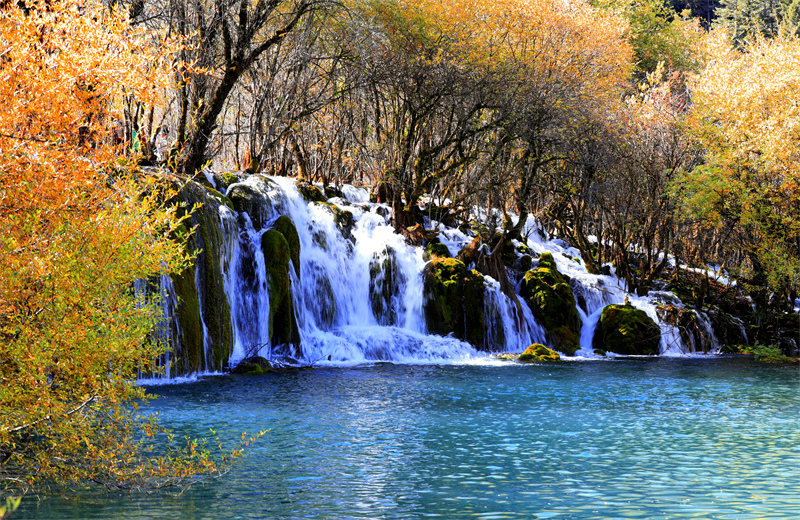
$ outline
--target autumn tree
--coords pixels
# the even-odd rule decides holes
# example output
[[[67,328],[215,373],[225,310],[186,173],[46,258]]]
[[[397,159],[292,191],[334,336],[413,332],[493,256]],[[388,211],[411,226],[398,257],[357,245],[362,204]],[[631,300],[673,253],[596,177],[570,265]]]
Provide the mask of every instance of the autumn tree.
[[[692,83],[693,101],[689,130],[705,152],[703,164],[680,178],[676,190],[687,218],[698,219],[707,230],[726,242],[726,256],[703,259],[724,265],[753,286],[755,303],[762,309],[767,303],[770,292],[785,295],[800,282],[800,191],[800,163],[797,152],[798,132],[798,93],[800,89],[800,40],[779,35],[770,40],[756,36],[740,51],[731,47],[726,33],[717,30],[709,40],[709,61],[707,67]]]
[[[159,456],[145,440],[161,432],[153,420],[139,417],[134,406],[147,395],[135,382],[139,371],[155,370],[153,362],[165,347],[149,337],[158,316],[156,302],[147,302],[133,291],[134,282],[179,269],[189,260],[180,243],[168,237],[180,225],[174,211],[162,208],[164,191],[144,173],[130,174],[116,130],[120,109],[132,94],[144,103],[157,103],[154,93],[165,85],[164,62],[128,24],[126,12],[108,10],[95,1],[44,1],[5,6],[0,12],[0,196],[0,433],[0,484],[6,493],[18,494],[47,485],[90,481],[117,488],[178,484],[193,475],[218,472],[218,462],[199,444],[173,445]]]

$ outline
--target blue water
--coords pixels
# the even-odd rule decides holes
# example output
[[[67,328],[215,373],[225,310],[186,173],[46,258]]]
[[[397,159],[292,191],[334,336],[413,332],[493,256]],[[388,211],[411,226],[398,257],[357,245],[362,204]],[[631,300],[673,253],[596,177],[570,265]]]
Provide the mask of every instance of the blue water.
[[[226,476],[207,485],[190,488],[182,494],[108,495],[91,490],[68,498],[28,499],[14,518],[65,518],[196,519],[249,518],[288,519],[466,519],[753,518],[796,518],[800,513],[800,372],[795,368],[757,366],[744,359],[671,359],[568,362],[552,365],[459,366],[375,366],[319,369],[249,377],[214,377],[190,384],[151,388],[159,397],[150,405],[161,412],[163,422],[181,434],[203,435],[212,427],[232,442],[244,431],[271,429]]]

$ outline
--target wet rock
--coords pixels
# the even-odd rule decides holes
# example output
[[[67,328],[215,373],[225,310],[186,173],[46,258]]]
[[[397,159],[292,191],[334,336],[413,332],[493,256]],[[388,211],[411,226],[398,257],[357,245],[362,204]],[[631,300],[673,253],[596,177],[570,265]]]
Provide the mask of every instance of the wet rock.
[[[603,310],[593,338],[593,348],[596,350],[612,352],[623,355],[660,355],[660,346],[661,332],[659,326],[642,310],[636,308],[629,304],[624,305],[608,305]]]
[[[355,243],[355,238],[352,231],[355,229],[355,220],[351,211],[343,210],[338,206],[325,202],[316,202],[317,205],[326,209],[330,212],[338,229],[344,238],[348,240],[352,243]]]
[[[268,360],[259,356],[253,356],[240,361],[237,365],[230,373],[244,375],[259,375],[270,372],[272,371],[272,367]]]
[[[555,361],[560,359],[560,355],[553,350],[548,348],[541,344],[535,343],[528,347],[519,357],[519,361],[524,362],[542,362]]]
[[[521,296],[525,298],[534,315],[547,332],[551,343],[555,349],[568,355],[573,355],[580,347],[580,335],[581,321],[577,309],[573,292],[567,280],[557,269],[555,261],[550,253],[543,253],[539,260],[538,267],[529,271],[525,275],[521,290]]]
[[[731,345],[748,345],[748,340],[743,323],[739,318],[717,309],[708,310],[708,315],[715,335],[721,347]]]
[[[228,191],[228,197],[232,202],[233,206],[238,213],[246,213],[249,217],[254,229],[261,230],[273,219],[276,212],[274,207],[270,198],[265,196],[259,190],[248,184],[235,184]],[[267,189],[275,184],[271,180],[259,177],[260,181],[265,183]]]
[[[477,348],[483,349],[486,332],[484,310],[485,289],[483,276],[475,270],[468,270],[464,263],[456,259],[448,258],[435,258],[423,269],[423,275],[425,290],[425,299],[424,308],[428,330],[432,333],[442,335],[452,334],[456,337],[470,343]]]
[[[452,256],[447,246],[444,244],[438,242],[434,243],[430,243],[426,248],[426,252],[424,256],[426,260],[430,260],[432,258],[451,258]]]
[[[696,312],[676,305],[663,305],[656,308],[656,312],[659,318],[663,321],[677,328],[684,344],[691,346],[695,352],[709,352],[714,346],[710,337],[700,324],[698,316]]]
[[[181,352],[177,354],[178,361],[176,367],[179,373],[189,373],[200,370],[220,370],[225,368],[232,348],[232,321],[230,307],[224,289],[221,264],[223,256],[229,254],[226,248],[220,215],[220,206],[231,204],[228,199],[215,190],[189,180],[182,188],[178,195],[192,211],[189,218],[194,231],[189,237],[187,244],[189,250],[198,252],[195,262],[180,275],[172,277],[180,302],[177,311],[181,334]]]
[[[297,230],[292,220],[287,216],[283,215],[278,218],[273,225],[273,228],[282,234],[288,243],[290,256],[296,275],[300,278],[300,251],[301,247],[300,240]]]
[[[399,297],[401,277],[402,273],[397,266],[396,251],[392,248],[387,246],[382,252],[374,254],[369,266],[370,274],[369,290],[371,307],[379,324],[389,326],[397,324],[397,311],[393,302]]]
[[[290,279],[289,273],[290,248],[285,236],[275,229],[268,231],[262,235],[261,246],[264,255],[266,271],[269,276],[269,295],[270,303],[269,326],[269,336],[273,344],[290,344],[299,345],[299,333],[293,309]]]
[[[320,188],[310,182],[303,180],[301,180],[296,183],[296,188],[303,198],[308,202],[326,202],[327,198]]]

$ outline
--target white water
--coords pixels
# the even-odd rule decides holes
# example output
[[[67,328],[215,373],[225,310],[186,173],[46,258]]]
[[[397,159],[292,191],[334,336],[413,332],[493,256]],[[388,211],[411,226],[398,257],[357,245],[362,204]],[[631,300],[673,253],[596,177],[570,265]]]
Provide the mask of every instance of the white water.
[[[293,179],[250,176],[241,181],[271,202],[263,229],[257,229],[247,214],[235,214],[222,204],[219,209],[225,254],[219,254],[227,299],[231,307],[233,338],[231,365],[251,355],[306,364],[354,364],[378,361],[409,363],[444,362],[471,362],[486,355],[456,338],[428,335],[425,327],[422,271],[425,265],[422,248],[411,247],[388,223],[388,206],[370,203],[367,190],[344,185],[342,192],[348,200],[336,198],[329,201],[353,216],[354,226],[343,233],[336,223],[334,211],[328,204],[307,203],[297,191]],[[576,250],[559,241],[543,239],[531,219],[526,228],[528,248],[537,253],[552,252],[560,271],[570,278],[582,321],[581,346],[576,357],[593,357],[592,338],[603,306],[623,303],[627,296],[633,306],[644,310],[662,329],[661,355],[685,355],[709,348],[692,344],[684,345],[676,328],[661,322],[656,314],[657,298],[630,296],[615,277],[588,274]],[[263,234],[280,215],[288,215],[295,224],[300,240],[300,277],[290,268],[293,304],[301,340],[300,345],[273,345],[269,339],[269,282],[260,241]],[[546,335],[521,297],[518,304],[502,292],[498,282],[486,276],[485,314],[487,335],[483,350],[520,352],[534,342],[546,343]],[[441,241],[453,255],[470,242],[472,237],[434,222]],[[702,326],[711,331],[707,318],[701,315]],[[715,342],[712,331],[708,341]]]

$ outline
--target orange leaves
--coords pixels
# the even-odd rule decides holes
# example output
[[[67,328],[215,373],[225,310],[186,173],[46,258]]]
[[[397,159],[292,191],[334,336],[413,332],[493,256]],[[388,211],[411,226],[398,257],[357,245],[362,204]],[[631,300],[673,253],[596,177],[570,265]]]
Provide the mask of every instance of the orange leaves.
[[[168,239],[168,232],[180,224],[174,210],[160,207],[172,191],[140,172],[134,176],[126,167],[110,135],[125,100],[131,96],[152,103],[157,88],[169,80],[160,58],[148,50],[147,41],[129,26],[123,14],[105,9],[100,2],[62,0],[38,3],[27,14],[14,6],[0,10],[0,147],[0,401],[0,483],[95,480],[115,484],[126,479],[146,483],[141,468],[146,447],[135,440],[139,423],[131,406],[146,393],[134,383],[139,368],[148,366],[166,348],[148,339],[158,317],[156,303],[144,304],[133,291],[134,282],[180,268],[187,260],[181,245]],[[161,464],[166,471],[213,467],[204,459],[196,464],[176,459]]]

